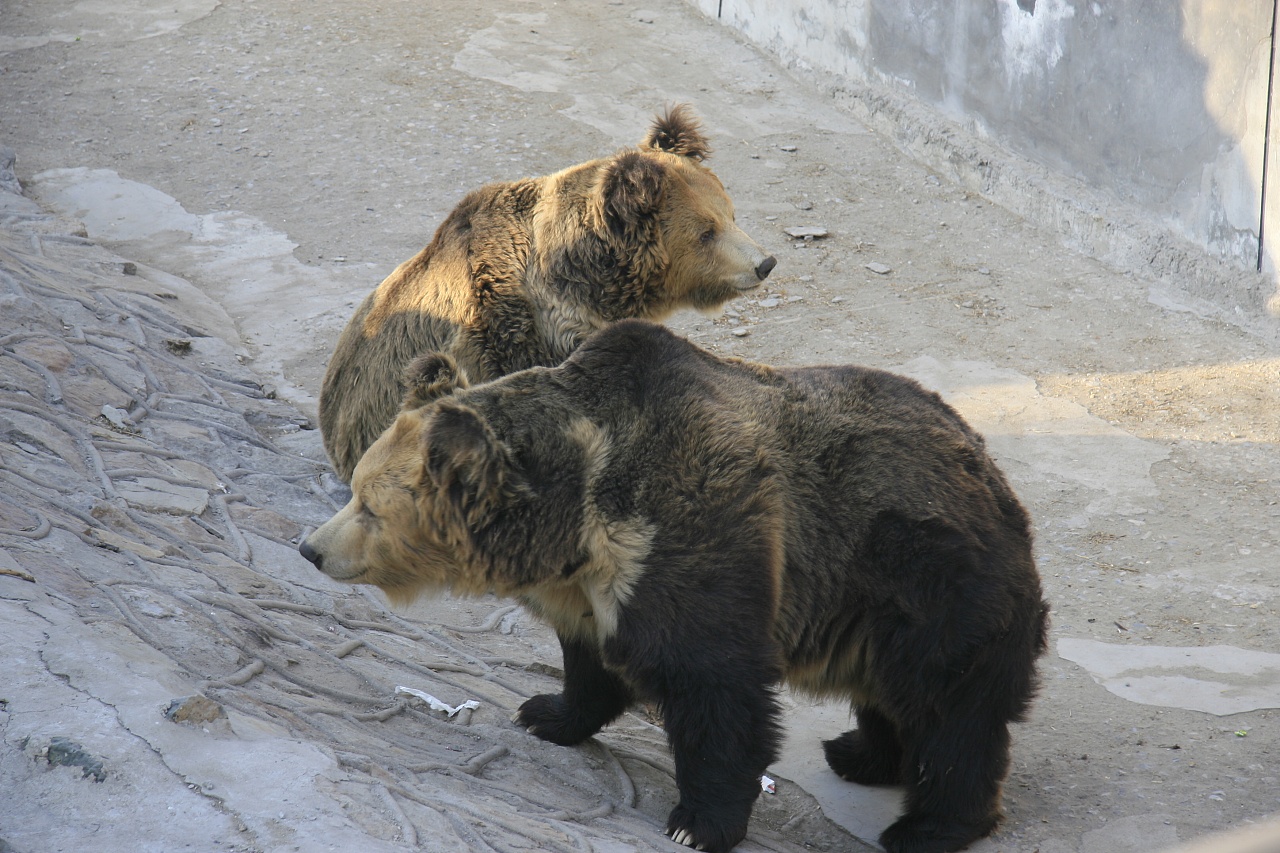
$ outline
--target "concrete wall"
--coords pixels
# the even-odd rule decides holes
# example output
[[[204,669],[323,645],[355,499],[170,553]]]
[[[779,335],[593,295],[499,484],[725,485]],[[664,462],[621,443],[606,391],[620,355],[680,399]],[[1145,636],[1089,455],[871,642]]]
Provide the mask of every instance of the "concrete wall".
[[[735,28],[794,68],[817,72],[850,85],[864,112],[883,113],[884,96],[855,91],[861,84],[913,99],[953,121],[977,140],[994,143],[1068,181],[1049,192],[1070,197],[1072,181],[1098,197],[1099,204],[1080,202],[1096,220],[1099,207],[1130,209],[1149,226],[1206,251],[1230,270],[1249,271],[1257,265],[1274,0],[689,0],[705,14]],[[1116,237],[1121,228],[1087,223],[1060,212],[1051,215],[1087,244],[1092,230],[1104,243],[1102,255],[1126,242],[1135,243],[1137,256],[1174,252],[1158,235]],[[1272,144],[1265,267],[1273,274],[1280,241],[1280,155]],[[954,150],[941,156],[954,162],[966,156]],[[1280,117],[1273,117],[1273,141],[1280,133]]]

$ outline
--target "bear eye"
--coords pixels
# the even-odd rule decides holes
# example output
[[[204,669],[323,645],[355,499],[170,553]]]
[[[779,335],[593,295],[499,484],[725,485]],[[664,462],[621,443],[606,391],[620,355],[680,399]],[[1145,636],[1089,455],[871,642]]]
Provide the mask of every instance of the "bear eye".
[[[701,243],[708,244],[714,240],[716,236],[716,229],[712,227],[706,230],[701,234],[700,239]]]

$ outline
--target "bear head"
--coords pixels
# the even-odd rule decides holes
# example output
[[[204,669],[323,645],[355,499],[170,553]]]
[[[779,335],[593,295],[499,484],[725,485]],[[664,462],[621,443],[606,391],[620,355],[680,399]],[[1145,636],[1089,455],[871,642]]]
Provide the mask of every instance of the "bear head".
[[[536,368],[483,387],[479,399],[468,399],[466,378],[448,355],[432,353],[416,358],[404,375],[406,391],[399,416],[359,460],[351,480],[352,498],[340,511],[304,539],[299,552],[333,579],[379,586],[393,602],[406,603],[422,592],[451,591],[460,595],[514,594],[545,579],[545,573],[581,562],[577,537],[582,512],[565,508],[581,504],[580,498],[561,499],[582,488],[584,459],[579,440],[570,431],[538,430],[528,406],[546,408],[546,399],[530,401],[529,385],[538,383],[548,371]],[[502,419],[503,438],[499,439],[488,419]]]
[[[710,311],[760,285],[777,262],[736,224],[734,205],[719,178],[702,163],[711,151],[700,126],[686,105],[677,105],[657,117],[641,145],[598,162],[586,199],[585,222],[589,236],[575,241],[567,233],[566,250],[577,257],[550,269],[571,269],[607,321],[633,317],[661,320],[683,306]]]

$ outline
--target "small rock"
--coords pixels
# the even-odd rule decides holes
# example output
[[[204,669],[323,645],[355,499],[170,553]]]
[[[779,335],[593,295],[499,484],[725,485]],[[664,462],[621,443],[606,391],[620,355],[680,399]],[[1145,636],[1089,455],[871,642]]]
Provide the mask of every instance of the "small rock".
[[[798,150],[796,145],[792,144],[779,145],[780,150],[791,153],[795,152]]]
[[[176,355],[186,355],[192,350],[192,341],[189,339],[164,339],[164,345],[169,351]]]
[[[891,267],[879,262],[872,262],[865,265],[865,268],[879,275],[885,275],[892,271]]]
[[[932,186],[940,186],[941,182],[939,178],[935,175],[928,175],[925,179],[926,183],[930,184]]]
[[[732,331],[732,335],[739,337],[744,337],[750,334],[750,330],[746,328],[737,328]]]
[[[101,408],[101,413],[106,420],[114,427],[119,430],[128,432],[133,430],[134,426],[127,412],[110,405],[103,405]]]
[[[780,300],[776,297],[770,297],[758,302],[759,306],[763,308],[773,308],[780,304]]]
[[[844,296],[836,296],[831,299],[831,303],[838,303],[844,301]]]
[[[803,210],[811,210],[813,207],[812,201],[805,200],[795,204],[796,208]]]
[[[827,236],[829,232],[824,227],[818,226],[796,226],[784,229],[784,233],[796,239],[812,238],[822,238]]]
[[[137,274],[137,265],[133,262],[127,261],[122,264],[122,273],[125,275],[133,276]]]
[[[809,282],[813,281],[813,276],[808,274],[804,274],[799,277],[799,281],[804,282]]]
[[[201,726],[226,718],[226,713],[222,706],[202,695],[197,694],[191,696],[174,699],[164,711],[164,716],[172,722]]]
[[[991,275],[991,270],[986,267],[980,267],[977,272],[982,275]]]

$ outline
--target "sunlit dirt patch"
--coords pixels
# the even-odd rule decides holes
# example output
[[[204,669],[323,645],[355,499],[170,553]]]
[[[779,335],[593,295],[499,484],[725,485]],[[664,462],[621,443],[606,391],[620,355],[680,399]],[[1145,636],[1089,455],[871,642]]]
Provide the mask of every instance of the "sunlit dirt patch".
[[[1042,394],[1068,398],[1087,408],[1093,414],[1123,428],[1140,438],[1162,440],[1280,443],[1280,358],[1233,363],[1134,373],[1059,375],[1039,378],[1037,384]]]

